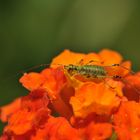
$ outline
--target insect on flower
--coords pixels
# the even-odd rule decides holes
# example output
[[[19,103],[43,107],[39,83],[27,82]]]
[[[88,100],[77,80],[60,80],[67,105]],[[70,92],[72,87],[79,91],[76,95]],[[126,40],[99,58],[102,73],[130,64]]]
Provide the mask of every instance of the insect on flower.
[[[119,75],[109,75],[107,69],[107,68],[112,67],[120,67],[126,70],[130,71],[129,69],[119,64],[113,64],[109,66],[95,65],[92,64],[92,65],[89,63],[94,62],[94,60],[92,60],[87,63],[88,64],[82,65],[75,65],[71,64],[67,65],[64,65],[64,70],[66,70],[71,76],[75,76],[79,75],[82,76],[88,80],[104,80],[106,78],[112,78],[116,80],[123,79],[123,77]],[[81,64],[82,60],[83,61],[82,59],[79,63]],[[135,72],[130,72],[133,73]]]
[[[7,124],[0,139],[30,139],[34,140],[43,139],[55,139],[59,140],[64,139],[71,140],[71,137],[76,140],[87,139],[112,139],[115,133],[116,139],[140,139],[139,127],[140,121],[139,113],[140,115],[140,94],[136,93],[136,89],[140,90],[140,72],[135,74],[135,73],[131,71],[131,61],[124,61],[120,54],[109,50],[104,50],[98,53],[91,53],[87,54],[75,53],[66,50],[58,56],[53,59],[51,64],[43,64],[27,69],[25,74],[18,81],[30,92],[29,95],[20,97],[20,103],[16,103],[1,107],[1,120],[8,123]],[[41,67],[46,67],[40,72],[31,72],[33,69]],[[56,118],[55,112],[59,115]],[[132,133],[132,127],[134,131]]]
[[[79,80],[84,81],[105,82],[104,83],[110,87],[110,88],[114,89],[117,87],[113,87],[105,80],[109,78],[110,78],[116,81],[121,81],[125,84],[129,85],[136,93],[140,95],[140,91],[132,83],[126,79],[125,80],[125,75],[129,74],[134,75],[135,73],[135,72],[131,70],[124,65],[123,64],[119,64],[103,65],[103,62],[100,62],[101,65],[93,64],[94,62],[98,62],[94,60],[90,60],[87,64],[83,64],[83,59],[81,59],[76,65],[72,64],[67,65],[55,64],[58,65],[63,66],[63,69],[66,75],[69,75],[69,77],[73,77]],[[109,74],[111,73],[107,70],[114,70],[115,67],[116,71],[116,72],[112,74]],[[118,72],[121,68],[122,72]],[[123,73],[124,70],[127,74]]]
[[[105,66],[97,65],[89,64],[92,62],[94,62],[94,60],[89,61],[89,63],[87,64],[81,64],[81,61],[83,61],[82,59],[77,65],[71,64],[67,65],[59,64],[51,64],[53,65],[55,65],[59,67],[59,65],[61,69],[66,73],[73,77],[80,76],[86,78],[88,80],[93,80],[97,79],[101,80],[102,78],[102,80],[106,78],[109,78],[120,79],[124,77],[118,75],[114,75],[112,76],[108,75],[108,71],[105,69],[108,67],[121,67],[129,71],[129,69],[124,67],[119,64],[113,64],[109,66]],[[29,71],[39,67],[45,67],[50,65],[50,64],[42,64],[28,69],[25,71]]]
[[[78,80],[82,82],[91,81],[98,83],[101,82],[105,82],[103,83],[107,85],[111,88],[114,89],[117,87],[114,87],[108,83],[108,79],[112,79],[116,81],[121,81],[126,84],[133,88],[133,90],[139,94],[140,94],[140,92],[132,83],[125,79],[123,72],[124,71],[128,74],[136,74],[124,65],[122,64],[118,64],[104,65],[104,62],[100,62],[95,60],[90,60],[86,63],[82,62],[85,60],[81,59],[80,61],[74,64],[59,64],[55,63],[49,64],[43,64],[35,66],[31,68],[24,70],[26,71],[25,73],[37,68],[42,67],[48,67],[57,68],[64,72],[65,76],[68,77],[73,83],[73,79]],[[117,72],[121,69],[123,71],[119,72]],[[112,73],[113,70],[114,71],[114,70],[116,71]],[[97,63],[99,64],[96,64]],[[23,74],[23,71],[22,72]],[[110,72],[111,71],[111,74]]]
[[[123,76],[125,74],[118,73],[119,70],[127,71],[127,73],[135,74],[136,73],[130,70],[130,69],[125,66],[121,64],[115,64],[107,65],[103,65],[103,62],[99,62],[95,60],[91,60],[87,63],[85,64],[83,63],[83,59],[80,60],[80,61],[75,64],[68,64],[66,65],[62,64],[58,64],[54,63],[50,65],[51,64],[43,64],[33,67],[29,69],[26,70],[29,71],[36,68],[41,67],[54,67],[54,66],[61,69],[64,73],[64,74],[72,79],[72,77],[77,80],[79,80],[83,82],[86,81],[102,82],[102,81],[106,84],[111,88],[113,89],[116,87],[113,87],[107,83],[106,78],[110,78],[119,81],[123,81],[125,83],[129,84],[130,86],[134,86],[126,80]],[[113,71],[114,69],[115,68],[120,68],[115,70],[116,72],[112,74],[110,74],[109,70]],[[140,93],[135,87],[133,87],[136,92]],[[95,64],[93,63],[97,62],[100,64]]]

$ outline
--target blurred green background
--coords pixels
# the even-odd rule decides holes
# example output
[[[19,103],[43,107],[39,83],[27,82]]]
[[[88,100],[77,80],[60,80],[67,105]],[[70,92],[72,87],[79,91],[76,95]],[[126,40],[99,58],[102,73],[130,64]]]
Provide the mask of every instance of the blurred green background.
[[[23,74],[17,75],[20,70],[24,70],[27,68],[44,63],[50,63],[51,59],[56,55],[65,49],[68,49],[79,52],[85,52],[98,51],[103,48],[110,48],[119,51],[123,55],[125,59],[130,59],[133,63],[133,70],[140,70],[139,60],[140,62],[140,1],[136,0],[67,0],[0,0],[0,89],[1,93],[0,98],[0,106],[10,102],[17,97],[25,95],[28,93],[18,82],[19,77]],[[0,128],[2,129],[2,124],[0,124]]]

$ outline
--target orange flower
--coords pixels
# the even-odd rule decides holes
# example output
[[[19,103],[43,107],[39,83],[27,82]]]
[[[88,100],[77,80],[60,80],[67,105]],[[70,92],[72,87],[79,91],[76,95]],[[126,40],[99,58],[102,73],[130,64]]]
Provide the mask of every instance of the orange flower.
[[[55,118],[51,117],[51,119],[50,117],[47,123],[46,123],[44,128],[39,130],[36,134],[36,135],[33,136],[31,140],[38,140],[42,139],[59,140],[72,140],[70,139],[77,140],[81,140],[79,134],[78,135],[78,130],[74,128],[72,128],[66,119],[61,117]]]
[[[69,105],[65,104],[65,99],[64,101],[61,97],[61,92],[64,88],[66,83],[66,79],[64,73],[61,69],[57,68],[49,68],[44,70],[40,73],[35,73],[37,74],[31,73],[27,74],[23,76],[20,80],[23,86],[30,90],[30,89],[33,90],[38,89],[38,88],[43,90],[46,91],[46,94],[49,98],[50,99],[55,110],[63,116],[70,118],[71,114],[71,107],[70,109]],[[39,83],[37,83],[36,79],[39,79]],[[31,82],[34,81],[36,82]],[[57,97],[57,101],[56,99]],[[68,97],[68,94],[67,95]]]
[[[11,134],[11,132],[17,135],[20,135],[25,133],[32,129],[33,125],[33,122],[32,124],[34,117],[35,119],[35,114],[37,113],[33,112],[28,112],[28,110],[27,109],[21,110],[20,110],[12,115],[11,116],[8,122],[10,123],[8,125],[5,129],[6,132],[10,132]],[[24,117],[27,116],[29,117]]]
[[[58,64],[62,65],[75,64],[76,65],[82,58],[83,60],[84,55],[85,57],[86,55],[82,53],[75,53],[68,50],[64,50],[64,52],[63,52],[59,55],[57,57],[53,58],[51,65],[53,67],[58,67]]]
[[[108,123],[101,123],[93,124],[95,123],[90,123],[86,129],[85,135],[86,133],[86,138],[89,140],[94,140],[92,139],[99,140],[104,140],[110,138],[112,134],[112,125]]]
[[[127,102],[123,102],[120,107],[118,111],[114,116],[115,129],[117,133],[120,140],[125,140],[123,139],[132,140],[136,140],[140,138],[140,104],[133,101],[129,101]]]
[[[37,89],[41,87],[41,86],[45,81],[45,77],[44,77],[40,74],[38,73],[32,72],[28,74],[27,73],[23,74],[25,75],[21,77],[19,81],[21,82],[24,87],[31,91]]]
[[[45,139],[50,140],[84,140],[82,139],[91,140],[104,140],[112,137],[112,127],[114,128],[120,140],[128,139],[137,140],[140,136],[140,121],[139,117],[140,113],[139,92],[140,88],[140,81],[139,74],[131,75],[131,61],[123,61],[123,57],[117,52],[105,49],[97,53],[92,52],[88,54],[76,53],[66,50],[52,60],[51,68],[46,68],[39,73],[33,72],[24,74],[20,79],[20,83],[31,92],[27,95],[16,100],[11,104],[3,107],[1,107],[1,112],[0,119],[5,122],[8,122],[4,129],[3,134],[0,138],[0,140],[41,140]],[[66,66],[68,67],[73,66],[77,68],[78,65],[79,70],[75,69],[73,73],[70,73],[71,69],[67,71]],[[101,70],[105,73],[104,77],[100,78],[98,76],[100,68],[104,68]],[[89,71],[87,65],[91,66],[92,65],[96,70],[93,76],[89,75],[95,71],[91,68]],[[87,70],[88,71],[83,71],[83,65]],[[60,117],[56,117],[57,114]]]
[[[46,91],[42,89],[37,89],[33,91],[29,93],[30,94],[21,98],[21,109],[28,109],[30,111],[35,111],[39,110],[43,108],[47,108],[47,107],[49,103],[49,99],[48,99]]]
[[[18,110],[13,110],[15,111],[11,113],[8,119],[8,125],[5,127],[4,132],[8,134],[8,135],[12,134],[17,135],[24,135],[30,132],[36,130],[34,129],[39,128],[43,126],[47,120],[49,116],[50,110],[47,108],[48,102],[49,104],[48,99],[46,95],[46,92],[43,90],[38,89],[33,91],[27,96],[21,98],[20,101],[20,108],[19,106]],[[3,111],[5,111],[8,109],[5,107]],[[12,105],[13,107],[13,104]]]
[[[117,52],[111,50],[105,49],[103,49],[103,50],[99,52],[99,56],[100,56],[105,66],[106,65],[119,64],[121,63],[123,59],[121,55]]]
[[[3,122],[7,122],[8,116],[9,116],[13,113],[20,109],[21,103],[21,98],[19,98],[15,100],[11,103],[7,105],[0,108],[1,109],[0,112],[1,110],[0,114],[0,118]]]
[[[83,84],[80,88],[76,90],[75,94],[76,95],[71,98],[70,102],[73,108],[74,114],[77,117],[85,118],[86,117],[90,114],[92,113],[96,113],[101,115],[104,114],[111,114],[112,111],[119,106],[121,100],[118,96],[119,94],[122,95],[122,93],[120,90],[121,93],[117,93],[116,91],[112,89],[107,85],[106,85],[103,83],[97,84],[90,82],[88,83]],[[117,82],[118,89],[119,88],[120,88],[118,84]]]
[[[133,75],[129,75],[124,79],[126,79],[125,84],[126,82],[124,89],[124,94],[127,98],[129,100],[134,100],[138,102],[139,102],[140,92],[140,83],[139,85],[140,81],[140,72],[137,73]]]
[[[49,68],[44,70],[40,73],[36,73],[32,72],[28,74],[27,73],[22,76],[19,81],[21,82],[24,87],[31,91],[32,91],[39,88],[43,89],[50,94],[55,94],[49,97],[51,98],[56,98],[52,96],[58,95],[57,94],[61,89],[65,83],[66,81],[65,75],[64,74],[62,70],[60,69],[53,69]]]

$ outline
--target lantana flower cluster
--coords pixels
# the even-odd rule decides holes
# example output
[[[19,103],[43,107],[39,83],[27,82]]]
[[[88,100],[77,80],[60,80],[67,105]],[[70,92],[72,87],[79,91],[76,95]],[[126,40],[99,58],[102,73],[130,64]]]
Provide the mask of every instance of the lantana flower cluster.
[[[65,50],[53,59],[50,67],[45,69],[38,73],[34,72],[25,73],[20,79],[19,81],[29,92],[29,95],[20,97],[8,105],[1,107],[0,118],[2,122],[7,122],[7,124],[4,128],[0,140],[140,140],[140,105],[139,101],[140,91],[140,72],[131,74],[131,61],[124,61],[122,56],[118,52],[106,49],[104,49],[97,53],[92,52],[87,54],[81,53],[77,53]],[[94,78],[84,78],[80,72],[77,72],[75,76],[70,75],[68,71],[63,67],[69,64],[78,65],[98,65],[104,67],[107,75],[104,79]],[[115,74],[123,78],[120,79],[114,79]],[[120,66],[112,66],[112,64],[120,64]],[[82,60],[82,64],[78,63]]]

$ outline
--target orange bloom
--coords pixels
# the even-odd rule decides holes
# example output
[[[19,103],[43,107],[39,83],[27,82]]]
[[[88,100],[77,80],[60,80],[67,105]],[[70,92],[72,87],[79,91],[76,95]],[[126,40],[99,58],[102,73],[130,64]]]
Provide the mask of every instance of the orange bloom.
[[[119,106],[121,100],[118,96],[117,94],[121,94],[122,96],[122,93],[118,93],[114,90],[113,90],[109,87],[103,83],[97,84],[89,82],[90,83],[87,83],[83,84],[80,88],[76,90],[75,94],[76,95],[71,98],[70,102],[72,105],[74,113],[75,116],[78,117],[84,118],[90,114],[92,113],[96,113],[101,115],[104,114],[111,114],[112,111]],[[118,87],[121,85],[117,85]]]
[[[51,119],[50,117],[47,123],[46,123],[44,128],[39,130],[36,134],[36,135],[33,136],[31,140],[38,140],[42,139],[59,140],[72,140],[70,139],[77,140],[81,140],[77,130],[76,129],[71,127],[71,126],[66,119],[61,117],[55,118],[51,117]]]
[[[46,91],[45,93],[44,90],[42,90],[38,89],[33,91],[27,96],[21,98],[20,101],[20,108],[19,106],[18,110],[13,110],[15,111],[11,113],[8,119],[8,125],[5,127],[4,132],[11,137],[11,134],[14,134],[15,136],[24,135],[32,131],[35,131],[36,128],[38,128],[42,127],[47,120],[49,116],[50,112],[48,108],[47,108],[49,101],[46,95]],[[4,107],[3,109],[3,113],[7,111],[7,107]],[[13,104],[12,105],[13,107]]]
[[[104,140],[110,138],[112,134],[112,125],[108,123],[101,123],[93,124],[95,123],[90,123],[86,129],[85,135],[86,133],[86,138],[89,140],[94,140],[92,139],[99,140]]]
[[[128,75],[126,78],[126,83],[124,89],[124,94],[128,99],[129,100],[134,100],[138,102],[139,102],[140,92],[140,83],[139,85],[140,81],[140,72],[137,73],[133,75]]]
[[[11,132],[17,135],[20,135],[25,133],[32,129],[33,125],[33,122],[32,124],[34,117],[35,119],[35,114],[37,113],[33,112],[28,112],[28,110],[26,109],[24,110],[20,110],[12,115],[11,116],[9,120],[9,124],[8,125],[5,129],[5,131],[11,133]],[[27,117],[24,116],[29,116]]]
[[[122,62],[123,58],[119,53],[111,50],[105,49],[104,49],[99,52],[99,56],[100,56],[104,64],[105,65],[120,64]]]
[[[122,103],[118,111],[114,116],[115,129],[117,133],[120,140],[125,140],[123,139],[132,140],[138,140],[140,137],[140,116],[139,118],[140,114],[140,104],[133,101],[130,101]]]
[[[53,59],[51,65],[53,67],[58,67],[58,64],[62,65],[75,64],[75,65],[82,59],[84,59],[82,58],[86,55],[82,53],[75,53],[68,50],[64,50],[64,52],[63,52],[59,55],[54,58]]]
[[[13,102],[8,105],[4,106],[0,108],[1,110],[0,114],[0,118],[3,122],[7,122],[8,116],[10,116],[10,115],[18,110],[19,110],[19,109],[21,105],[21,98],[19,98],[13,101]]]
[[[0,140],[41,140],[45,139],[50,140],[94,140],[104,140],[109,139],[113,136],[112,128],[113,128],[119,140],[137,140],[140,136],[140,118],[139,120],[140,110],[139,96],[140,86],[140,73],[133,75],[130,73],[131,69],[131,61],[123,61],[123,57],[117,52],[105,49],[97,53],[92,52],[88,54],[76,53],[66,50],[52,60],[51,68],[46,68],[42,71],[38,73],[36,72],[25,73],[19,80],[24,87],[30,91],[28,95],[17,99],[12,103],[6,106],[1,107],[0,119],[4,122],[8,122],[4,129]],[[91,66],[92,64],[97,71],[94,76],[87,76],[95,71],[87,68],[87,65]],[[71,69],[67,71],[66,67],[74,66],[75,67],[79,66],[79,70],[75,69],[74,73],[70,73]],[[100,78],[98,76],[100,68],[105,72],[104,77]],[[87,70],[84,74],[83,65]],[[100,66],[99,68],[95,66]]]
[[[32,72],[29,74],[25,73],[23,77],[22,76],[20,80],[19,80],[25,88],[26,88],[31,91],[36,89],[40,88],[40,86],[44,83],[45,79],[43,76],[37,73],[33,72]]]
[[[20,82],[21,82],[23,86],[32,91],[33,90],[38,89],[38,88],[43,90],[46,91],[47,95],[51,101],[53,106],[57,112],[61,114],[62,116],[69,117],[71,116],[71,110],[69,106],[65,104],[65,99],[64,101],[61,97],[61,92],[63,89],[66,83],[66,78],[63,71],[61,69],[57,68],[51,69],[53,68],[49,68],[44,70],[40,73],[33,74],[35,73],[31,73],[24,75],[25,76],[21,77]],[[39,79],[39,82],[38,85],[36,79],[38,79]],[[32,81],[36,81],[36,82],[32,82]],[[37,76],[37,78],[36,78],[36,74]],[[57,97],[57,101],[56,99]]]

